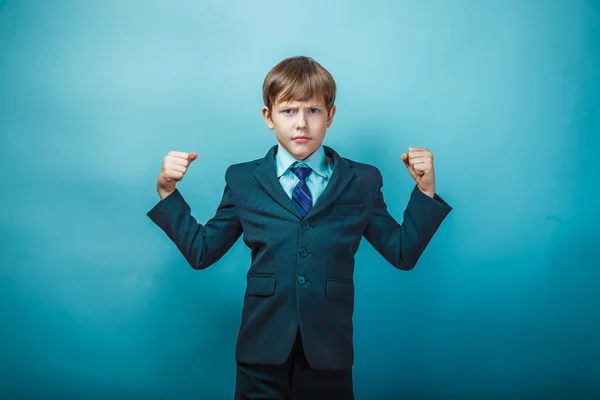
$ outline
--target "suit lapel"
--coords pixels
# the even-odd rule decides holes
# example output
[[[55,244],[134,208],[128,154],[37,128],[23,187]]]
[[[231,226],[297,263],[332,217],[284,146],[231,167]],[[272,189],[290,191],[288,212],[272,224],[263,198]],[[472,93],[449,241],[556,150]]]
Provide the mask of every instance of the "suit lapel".
[[[301,215],[283,189],[276,175],[274,161],[275,151],[278,146],[273,146],[262,160],[257,162],[258,166],[254,172],[255,177],[269,195],[283,207],[290,211],[299,218],[302,219]]]
[[[315,205],[307,215],[307,218],[325,209],[340,196],[355,176],[356,175],[352,169],[352,165],[342,158],[331,148],[327,146],[324,146],[325,153],[333,159],[334,167],[331,177],[325,189],[315,204]]]
[[[327,156],[333,159],[334,168],[329,181],[324,191],[306,217],[309,218],[313,215],[323,210],[339,197],[339,196],[355,176],[352,166],[340,157],[338,153],[328,146],[324,146],[324,150]],[[263,159],[256,162],[258,166],[254,172],[255,177],[268,194],[283,207],[295,215],[300,219],[303,219],[301,215],[283,189],[276,175],[274,160],[277,144],[271,148]]]

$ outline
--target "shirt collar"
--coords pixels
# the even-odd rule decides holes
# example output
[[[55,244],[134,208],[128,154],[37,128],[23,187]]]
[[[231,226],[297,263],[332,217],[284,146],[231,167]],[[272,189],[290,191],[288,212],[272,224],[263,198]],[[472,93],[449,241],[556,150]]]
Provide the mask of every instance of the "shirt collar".
[[[280,144],[278,144],[278,150],[276,156],[276,166],[277,178],[281,177],[292,165],[298,161],[300,161],[300,165],[305,164],[309,167],[316,173],[326,179],[326,173],[327,161],[325,152],[322,143],[319,148],[305,160],[303,161],[298,160],[292,155]]]

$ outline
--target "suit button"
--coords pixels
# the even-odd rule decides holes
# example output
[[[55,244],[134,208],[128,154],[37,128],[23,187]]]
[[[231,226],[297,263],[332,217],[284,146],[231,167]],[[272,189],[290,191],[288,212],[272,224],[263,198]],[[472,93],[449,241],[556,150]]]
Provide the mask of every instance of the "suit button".
[[[305,230],[309,230],[310,228],[310,223],[305,221],[304,223],[303,221],[302,228]]]
[[[299,253],[302,257],[306,257],[306,256],[308,253],[306,249],[305,248],[301,248],[299,251]]]
[[[304,277],[302,276],[298,276],[297,280],[300,285],[306,284],[305,283],[306,281]]]

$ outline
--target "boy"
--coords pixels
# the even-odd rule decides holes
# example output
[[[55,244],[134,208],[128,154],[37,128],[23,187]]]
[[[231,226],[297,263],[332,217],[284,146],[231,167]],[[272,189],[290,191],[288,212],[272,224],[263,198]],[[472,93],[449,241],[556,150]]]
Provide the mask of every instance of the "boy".
[[[401,225],[389,214],[381,191],[383,184],[381,173],[376,167],[344,158],[322,142],[336,112],[335,100],[336,86],[331,73],[309,57],[293,57],[282,61],[269,72],[263,83],[263,117],[269,129],[274,130],[278,144],[270,148],[264,158],[232,165],[226,169],[223,196],[215,215],[203,226],[192,217],[189,206],[175,187],[196,157],[196,153],[170,152],[165,158],[156,184],[161,201],[147,214],[175,243],[193,269],[205,269],[218,261],[241,236],[252,252],[236,350],[237,371],[235,399],[353,399],[352,374],[353,361],[354,257],[363,235],[377,251],[399,270],[409,270],[413,268],[436,231],[452,208],[436,194],[432,153],[426,149],[410,147],[400,158],[416,182]]]

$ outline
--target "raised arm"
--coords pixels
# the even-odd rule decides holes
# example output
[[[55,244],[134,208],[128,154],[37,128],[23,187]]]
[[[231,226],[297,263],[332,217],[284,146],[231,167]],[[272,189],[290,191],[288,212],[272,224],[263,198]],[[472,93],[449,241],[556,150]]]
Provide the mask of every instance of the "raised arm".
[[[191,209],[177,188],[173,188],[164,198],[161,194],[161,184],[156,185],[161,199],[147,214],[150,219],[166,233],[169,238],[173,241],[193,269],[205,269],[220,260],[227,251],[232,247],[242,234],[242,227],[238,217],[233,196],[229,184],[230,167],[225,174],[225,186],[222,198],[215,215],[202,226],[191,214]],[[163,188],[162,194],[169,192]]]
[[[383,185],[383,178],[379,169],[375,168],[376,178],[378,183],[374,194],[373,209],[370,220],[364,230],[363,235],[379,253],[395,267],[402,270],[410,270],[414,267],[440,225],[452,209],[442,198],[435,193],[435,177],[433,169],[433,155],[426,149],[410,147],[408,152],[403,154],[401,158],[411,175],[417,183],[412,192],[407,206],[404,212],[401,225],[388,212],[382,191]]]

